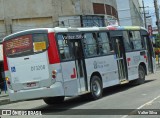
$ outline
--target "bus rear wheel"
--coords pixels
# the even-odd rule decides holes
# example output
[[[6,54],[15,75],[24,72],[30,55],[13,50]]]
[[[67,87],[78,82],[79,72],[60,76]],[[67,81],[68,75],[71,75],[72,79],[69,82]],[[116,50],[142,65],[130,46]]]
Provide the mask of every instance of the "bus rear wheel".
[[[145,71],[144,67],[140,65],[139,68],[138,72],[139,76],[138,80],[138,84],[143,84],[145,81]]]
[[[133,85],[139,85],[144,83],[145,81],[145,71],[144,67],[140,65],[138,69],[138,77],[139,75],[138,79],[137,79],[133,81],[132,82]]]
[[[90,87],[91,93],[91,98],[94,100],[96,100],[102,97],[103,88],[102,87],[102,82],[100,78],[101,77],[95,76],[94,75],[91,79]]]
[[[59,103],[62,103],[64,100],[64,96],[61,96],[57,97],[53,97],[45,98],[43,99],[46,104],[51,105]]]

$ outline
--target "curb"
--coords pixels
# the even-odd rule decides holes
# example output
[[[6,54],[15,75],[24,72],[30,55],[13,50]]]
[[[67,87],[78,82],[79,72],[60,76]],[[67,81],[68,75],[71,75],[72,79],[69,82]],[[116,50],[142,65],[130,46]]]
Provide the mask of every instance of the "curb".
[[[3,94],[5,95],[0,95],[0,99],[2,97],[8,97],[10,95],[6,94]]]
[[[0,99],[0,105],[4,105],[7,104],[12,103],[12,101],[11,103],[9,98],[3,98],[5,99]]]

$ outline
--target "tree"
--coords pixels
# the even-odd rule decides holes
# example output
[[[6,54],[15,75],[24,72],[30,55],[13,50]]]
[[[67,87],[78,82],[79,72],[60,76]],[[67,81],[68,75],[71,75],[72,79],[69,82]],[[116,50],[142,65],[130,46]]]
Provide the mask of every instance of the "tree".
[[[157,34],[155,41],[155,46],[156,48],[160,48],[160,34]]]

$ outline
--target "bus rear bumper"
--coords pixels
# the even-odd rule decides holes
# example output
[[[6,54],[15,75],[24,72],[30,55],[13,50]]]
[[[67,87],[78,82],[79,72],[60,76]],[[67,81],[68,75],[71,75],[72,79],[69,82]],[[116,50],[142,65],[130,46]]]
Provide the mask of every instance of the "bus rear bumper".
[[[41,88],[33,89],[26,90],[22,90],[15,92],[13,90],[9,90],[8,94],[9,93],[10,102],[11,101],[19,101],[23,100],[38,99],[48,97],[63,96],[64,96],[64,91],[63,86],[61,82],[57,82],[55,83],[51,86],[50,87],[50,88],[45,87]]]

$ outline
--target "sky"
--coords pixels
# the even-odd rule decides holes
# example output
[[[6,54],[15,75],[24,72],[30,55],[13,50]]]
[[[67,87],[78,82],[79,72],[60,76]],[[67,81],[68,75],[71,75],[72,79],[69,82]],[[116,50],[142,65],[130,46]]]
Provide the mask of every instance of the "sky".
[[[155,11],[154,4],[154,0],[144,0],[144,3],[146,8],[145,9],[146,13],[150,13],[145,15],[147,16],[151,16],[152,18],[152,23],[153,27],[156,27],[156,23],[155,25],[156,20]],[[160,0],[158,0],[158,6],[160,6],[160,1],[159,3]]]

